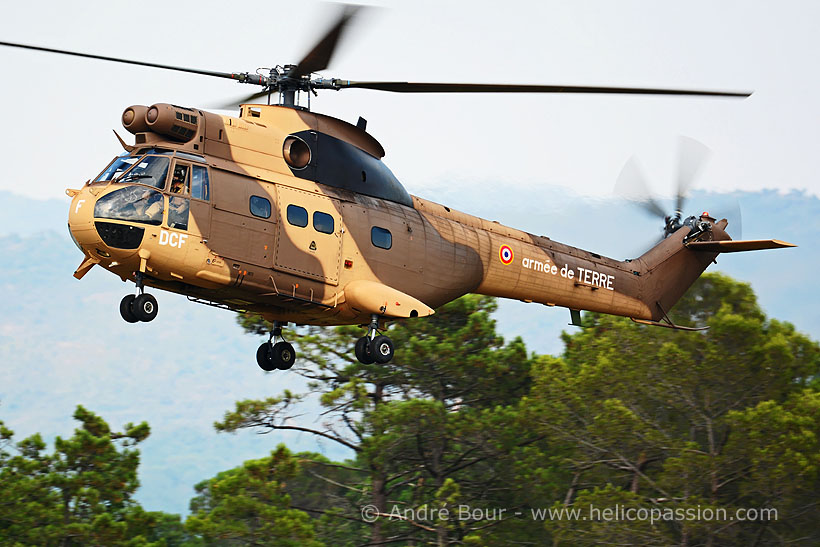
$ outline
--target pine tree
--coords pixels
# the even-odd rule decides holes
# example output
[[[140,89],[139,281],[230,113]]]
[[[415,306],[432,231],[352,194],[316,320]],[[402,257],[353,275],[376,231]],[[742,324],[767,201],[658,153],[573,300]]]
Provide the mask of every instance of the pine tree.
[[[240,401],[216,427],[223,432],[247,427],[265,430],[298,430],[339,443],[356,454],[346,468],[358,471],[347,477],[351,503],[333,507],[314,507],[346,519],[360,519],[357,508],[370,503],[383,516],[371,524],[370,543],[427,541],[432,537],[440,544],[468,539],[479,529],[485,535],[509,533],[510,521],[484,518],[486,511],[471,519],[441,518],[442,510],[454,515],[460,506],[481,509],[517,506],[522,502],[516,487],[514,453],[541,440],[527,428],[515,429],[518,400],[530,390],[530,359],[520,339],[504,344],[490,316],[496,305],[492,298],[470,295],[441,307],[433,317],[399,322],[389,329],[397,349],[391,364],[360,364],[349,349],[356,332],[353,328],[311,329],[296,340],[304,357],[298,371],[309,379],[327,412],[324,429],[296,425],[290,420],[307,394],[286,393],[266,400]],[[246,316],[240,320],[248,332],[264,333],[270,328],[257,317]]]
[[[658,523],[595,520],[548,523],[548,528],[570,545],[595,544],[602,540],[650,545],[780,544],[785,541],[820,541],[815,523],[820,515],[816,500],[820,459],[817,377],[820,370],[820,348],[791,325],[764,317],[749,286],[716,274],[703,276],[674,311],[676,322],[704,322],[711,328],[703,333],[689,333],[639,326],[621,319],[591,314],[583,331],[565,337],[566,351],[563,359],[543,357],[534,369],[535,384],[527,403],[532,423],[556,442],[573,448],[563,464],[574,475],[562,502],[584,508],[622,505],[663,510],[727,510],[729,519],[669,520]],[[731,519],[737,509],[774,507],[779,513],[777,521]]]
[[[80,424],[70,439],[56,438],[54,453],[48,453],[46,444],[38,433],[16,444],[12,444],[13,432],[0,423],[0,536],[4,544],[35,545],[181,545],[189,539],[183,534],[179,516],[144,511],[132,497],[138,486],[137,471],[140,452],[134,447],[148,437],[150,430],[147,423],[125,425],[122,432],[114,432],[103,419],[79,405],[73,416]]]

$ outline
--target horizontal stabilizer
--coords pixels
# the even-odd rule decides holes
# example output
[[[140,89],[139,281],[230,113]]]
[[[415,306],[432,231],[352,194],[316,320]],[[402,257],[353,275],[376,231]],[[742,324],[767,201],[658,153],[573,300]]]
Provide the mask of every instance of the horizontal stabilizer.
[[[745,240],[699,241],[693,242],[686,245],[690,249],[697,251],[725,253],[732,252],[739,252],[757,250],[796,247],[796,245],[787,242],[771,239],[766,240]]]

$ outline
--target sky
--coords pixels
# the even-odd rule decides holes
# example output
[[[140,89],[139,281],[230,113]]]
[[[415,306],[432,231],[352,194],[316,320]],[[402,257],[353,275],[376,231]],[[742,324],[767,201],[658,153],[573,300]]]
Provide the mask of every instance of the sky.
[[[691,136],[711,148],[712,158],[695,184],[688,214],[717,207],[717,216],[741,201],[744,236],[793,239],[798,249],[720,258],[717,269],[752,283],[766,312],[820,338],[820,306],[812,291],[820,250],[817,238],[820,214],[820,4],[808,2],[534,2],[386,2],[358,18],[323,77],[379,80],[671,87],[755,91],[749,99],[568,95],[403,95],[363,90],[325,91],[312,100],[313,109],[354,123],[360,115],[388,152],[384,160],[412,194],[615,258],[629,258],[658,237],[660,225],[611,194],[619,172],[631,155],[637,154],[655,192],[669,196],[674,189],[677,135]],[[332,457],[343,457],[329,447],[317,447],[304,438],[215,434],[211,426],[239,398],[269,396],[299,385],[296,373],[261,375],[252,358],[259,339],[242,334],[230,313],[190,304],[175,295],[159,294],[161,314],[155,323],[134,327],[119,320],[115,304],[131,288],[97,268],[79,283],[70,276],[81,258],[64,231],[68,200],[63,191],[95,176],[120,149],[111,129],[130,139],[119,119],[127,105],[167,102],[206,109],[254,91],[255,87],[204,77],[0,47],[3,84],[0,89],[4,128],[1,133],[0,245],[14,260],[2,262],[0,284],[14,312],[0,319],[0,418],[21,434],[70,435],[72,408],[81,401],[117,426],[147,418],[155,432],[144,447],[141,499],[149,509],[185,511],[192,484],[251,457],[261,457],[281,439],[298,449],[323,449]],[[297,62],[326,27],[333,10],[326,4],[310,2],[221,3],[213,2],[30,2],[16,4],[0,21],[0,40],[228,72]],[[503,301],[498,317],[500,331],[506,336],[524,335],[529,348],[544,354],[561,352],[560,330],[569,328],[566,310]],[[167,330],[177,317],[185,322],[179,338]],[[55,351],[39,353],[45,332]]]
[[[619,171],[630,156],[638,154],[656,193],[672,194],[678,134],[688,135],[706,144],[713,152],[709,168],[695,186],[723,192],[804,189],[819,195],[820,47],[820,3],[804,1],[695,1],[680,3],[635,1],[535,2],[420,2],[386,2],[358,17],[323,76],[365,80],[484,82],[669,87],[754,91],[748,100],[733,99],[592,95],[413,95],[362,90],[326,91],[313,99],[313,109],[354,122],[361,114],[387,151],[385,160],[410,192],[424,197],[446,184],[471,192],[496,185],[520,187],[560,186],[588,196],[609,197]],[[206,108],[252,92],[257,88],[227,80],[0,47],[0,63],[6,76],[0,94],[6,129],[0,136],[5,169],[0,188],[33,197],[53,197],[95,175],[120,149],[110,129],[126,134],[118,119],[127,105],[163,102]],[[1,40],[234,73],[298,61],[324,31],[337,6],[313,2],[222,3],[218,2],[28,2],[18,4],[0,20]]]

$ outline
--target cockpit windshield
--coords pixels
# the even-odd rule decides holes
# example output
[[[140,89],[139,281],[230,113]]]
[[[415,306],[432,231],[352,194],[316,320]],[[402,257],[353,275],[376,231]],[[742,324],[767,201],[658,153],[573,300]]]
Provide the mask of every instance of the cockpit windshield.
[[[158,191],[136,186],[130,186],[121,188],[101,197],[96,203],[94,209],[94,216],[97,218],[129,221],[154,225],[162,224],[164,205],[163,196]]]
[[[108,167],[107,169],[96,178],[94,182],[102,182],[111,181],[122,174],[131,167],[140,158],[136,157],[131,157],[124,153],[116,158]]]
[[[118,179],[117,182],[135,182],[161,189],[165,186],[165,181],[171,160],[167,157],[153,156],[144,156],[128,171]]]
[[[122,156],[115,159],[109,166],[94,182],[102,182],[109,181],[122,182],[134,182],[161,189],[165,186],[170,160],[167,156],[155,156],[145,155],[140,157]]]

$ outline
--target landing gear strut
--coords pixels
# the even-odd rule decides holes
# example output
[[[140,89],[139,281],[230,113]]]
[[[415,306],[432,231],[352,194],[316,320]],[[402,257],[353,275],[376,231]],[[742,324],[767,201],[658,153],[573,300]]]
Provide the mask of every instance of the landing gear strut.
[[[288,324],[274,321],[269,341],[260,345],[256,354],[257,363],[264,371],[281,370],[286,370],[291,368],[295,361],[296,354],[292,345],[284,340],[282,336],[282,327]],[[282,339],[280,342],[273,343],[277,337]]]
[[[150,322],[155,318],[158,312],[158,304],[154,296],[144,293],[144,277],[142,273],[136,272],[136,294],[132,295],[127,295],[121,300],[119,308],[122,318],[129,323],[144,322]]]
[[[368,328],[368,333],[357,341],[355,347],[355,354],[358,360],[364,364],[371,364],[375,362],[381,364],[388,363],[392,358],[394,354],[394,346],[392,340],[388,337],[379,333],[378,326],[378,315],[374,314],[371,317],[371,322]]]

